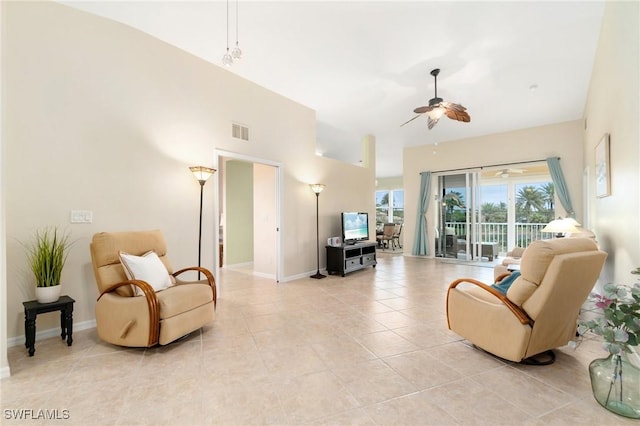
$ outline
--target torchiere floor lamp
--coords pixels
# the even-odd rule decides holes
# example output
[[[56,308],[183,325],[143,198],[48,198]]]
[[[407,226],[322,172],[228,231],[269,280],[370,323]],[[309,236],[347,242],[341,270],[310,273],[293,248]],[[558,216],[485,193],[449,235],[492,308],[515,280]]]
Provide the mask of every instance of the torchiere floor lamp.
[[[189,168],[196,178],[200,184],[200,197],[199,220],[199,228],[198,251],[198,267],[201,267],[201,250],[202,228],[202,221],[203,199],[203,188],[206,182],[216,171],[215,169],[205,167],[201,166],[191,166]],[[200,280],[200,272],[198,272],[198,280]]]
[[[311,189],[315,193],[316,197],[316,225],[317,231],[316,240],[317,256],[317,270],[316,274],[312,275],[311,278],[320,279],[327,277],[320,273],[319,266],[319,212],[318,208],[319,202],[319,194],[323,190],[325,185],[321,184],[310,184]]]

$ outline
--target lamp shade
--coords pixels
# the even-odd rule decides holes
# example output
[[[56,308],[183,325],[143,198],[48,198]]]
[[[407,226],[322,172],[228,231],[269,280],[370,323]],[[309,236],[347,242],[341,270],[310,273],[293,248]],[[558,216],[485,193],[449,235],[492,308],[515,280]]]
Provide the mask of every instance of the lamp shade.
[[[570,220],[559,218],[548,223],[540,232],[557,233],[569,233],[580,232],[577,228],[572,222],[576,221],[572,219]]]
[[[569,217],[567,217],[562,220],[569,222],[576,227],[580,227],[581,225],[578,221],[573,218]]]
[[[214,169],[202,166],[191,166],[189,168],[201,185],[205,183],[209,178],[212,175],[217,171]]]
[[[324,188],[326,186],[323,184],[319,184],[315,183],[317,184],[311,184],[309,185],[312,190],[315,194],[320,194]]]

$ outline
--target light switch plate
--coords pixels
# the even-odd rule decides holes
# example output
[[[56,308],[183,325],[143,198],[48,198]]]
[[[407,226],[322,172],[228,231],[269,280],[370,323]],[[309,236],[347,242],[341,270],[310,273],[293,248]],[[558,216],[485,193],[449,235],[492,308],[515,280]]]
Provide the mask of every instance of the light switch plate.
[[[70,222],[73,223],[92,223],[92,218],[93,214],[92,211],[82,210],[72,210],[70,216]]]

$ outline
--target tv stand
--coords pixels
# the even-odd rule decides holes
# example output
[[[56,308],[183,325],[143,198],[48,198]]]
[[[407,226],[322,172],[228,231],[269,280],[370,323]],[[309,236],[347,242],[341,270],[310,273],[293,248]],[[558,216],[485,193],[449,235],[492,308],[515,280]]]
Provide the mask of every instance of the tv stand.
[[[340,274],[344,277],[348,273],[370,266],[375,267],[377,263],[376,258],[376,242],[360,242],[352,244],[344,244],[340,246],[326,246],[327,264],[327,274]]]

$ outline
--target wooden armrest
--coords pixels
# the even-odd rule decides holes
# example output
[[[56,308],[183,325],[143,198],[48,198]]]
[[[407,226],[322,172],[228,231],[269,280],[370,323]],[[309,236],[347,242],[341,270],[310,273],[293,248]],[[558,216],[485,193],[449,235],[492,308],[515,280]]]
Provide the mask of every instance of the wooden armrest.
[[[127,285],[132,285],[141,289],[147,302],[149,314],[149,323],[150,325],[148,343],[148,347],[156,345],[159,340],[159,327],[160,323],[159,314],[159,302],[156,293],[152,286],[145,281],[141,280],[126,280],[113,285],[109,287],[99,295],[98,300],[105,294],[115,291],[118,288]]]
[[[189,271],[193,271],[200,272],[205,275],[208,282],[212,289],[213,295],[214,309],[217,302],[217,293],[215,279],[212,273],[208,269],[200,267],[195,267],[190,267],[182,269],[177,271],[172,274],[173,277],[177,278],[177,276],[185,272]]]
[[[449,292],[460,284],[463,283],[469,283],[481,288],[497,298],[511,311],[522,324],[527,324],[533,327],[533,320],[529,317],[525,311],[511,301],[503,294],[497,290],[486,284],[471,278],[462,278],[452,282],[449,287],[447,293],[447,298],[446,303],[448,312],[449,302]],[[448,320],[448,314],[447,316],[447,322]],[[447,326],[450,326],[449,322]]]

